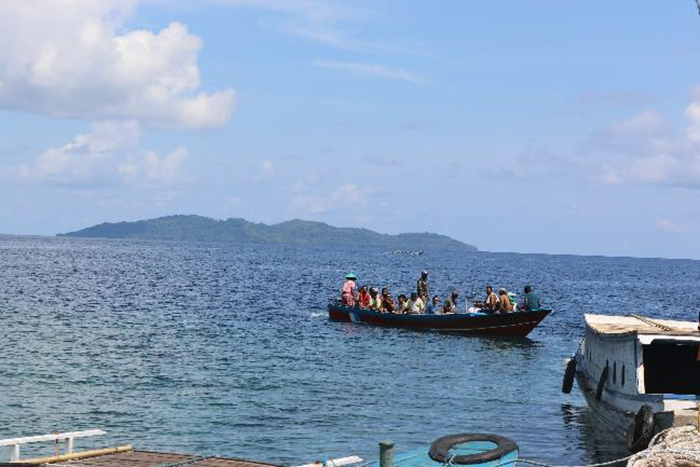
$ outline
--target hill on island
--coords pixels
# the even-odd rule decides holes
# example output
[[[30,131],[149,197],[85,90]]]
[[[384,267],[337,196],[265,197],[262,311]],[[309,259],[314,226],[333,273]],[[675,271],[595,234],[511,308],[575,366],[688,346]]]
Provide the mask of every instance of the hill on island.
[[[219,220],[196,215],[174,215],[159,218],[129,222],[105,223],[57,236],[180,241],[203,241],[248,242],[329,246],[363,246],[407,250],[443,249],[477,251],[476,247],[443,235],[432,233],[406,233],[394,235],[378,233],[364,228],[341,228],[318,222],[293,220],[271,225],[250,222],[239,218]]]

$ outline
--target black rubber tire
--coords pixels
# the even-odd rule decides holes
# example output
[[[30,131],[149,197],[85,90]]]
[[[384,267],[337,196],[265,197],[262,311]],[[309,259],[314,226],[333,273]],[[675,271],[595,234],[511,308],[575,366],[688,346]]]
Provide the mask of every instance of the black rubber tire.
[[[626,442],[628,450],[632,453],[639,452],[647,448],[649,443],[654,436],[655,428],[654,414],[651,406],[645,404],[639,410],[630,424],[626,434]]]
[[[596,401],[600,401],[602,396],[604,387],[607,379],[608,371],[608,366],[606,366],[603,370],[600,377],[596,390],[596,396],[595,394]]]
[[[562,392],[568,394],[572,391],[575,376],[577,363],[575,358],[571,358],[567,363],[562,384]]]
[[[439,438],[433,442],[430,448],[429,453],[430,458],[437,462],[446,463],[449,461],[453,464],[461,464],[465,465],[482,463],[497,460],[509,453],[518,449],[518,444],[507,438],[493,434],[467,433],[450,435]],[[479,454],[455,456],[451,458],[449,454],[450,447],[470,441],[487,441],[495,443],[497,446],[493,449]]]

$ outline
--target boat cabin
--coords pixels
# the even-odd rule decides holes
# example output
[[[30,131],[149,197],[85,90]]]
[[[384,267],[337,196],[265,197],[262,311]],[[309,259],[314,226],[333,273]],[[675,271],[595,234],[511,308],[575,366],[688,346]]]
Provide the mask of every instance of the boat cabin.
[[[636,315],[622,316],[585,314],[586,334],[577,356],[580,369],[588,376],[590,387],[597,387],[601,377],[607,373],[602,399],[624,411],[637,412],[639,402],[650,404],[656,412],[696,408],[700,397],[700,335],[697,322],[651,319]]]

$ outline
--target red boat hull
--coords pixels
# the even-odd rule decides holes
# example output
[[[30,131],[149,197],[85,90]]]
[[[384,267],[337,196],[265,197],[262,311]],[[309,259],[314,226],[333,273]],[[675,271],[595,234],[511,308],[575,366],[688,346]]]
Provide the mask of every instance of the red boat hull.
[[[330,321],[346,322],[429,331],[436,331],[471,335],[525,337],[552,311],[548,309],[544,309],[526,312],[518,312],[498,314],[476,314],[421,315],[381,313],[380,312],[334,304],[328,306],[329,317]]]

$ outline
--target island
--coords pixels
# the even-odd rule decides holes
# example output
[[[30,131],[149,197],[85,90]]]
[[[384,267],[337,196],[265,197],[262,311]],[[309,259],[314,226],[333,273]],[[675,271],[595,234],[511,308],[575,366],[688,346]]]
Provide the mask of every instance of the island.
[[[360,246],[382,248],[394,251],[409,252],[419,252],[431,249],[473,251],[477,251],[477,247],[443,235],[425,232],[421,233],[384,234],[361,228],[336,227],[320,222],[308,221],[296,219],[271,225],[250,222],[244,219],[238,218],[219,220],[197,215],[173,215],[158,218],[128,222],[104,223],[76,231],[57,235],[64,237],[68,237],[181,241],[205,241],[273,243],[281,244],[356,247]]]

